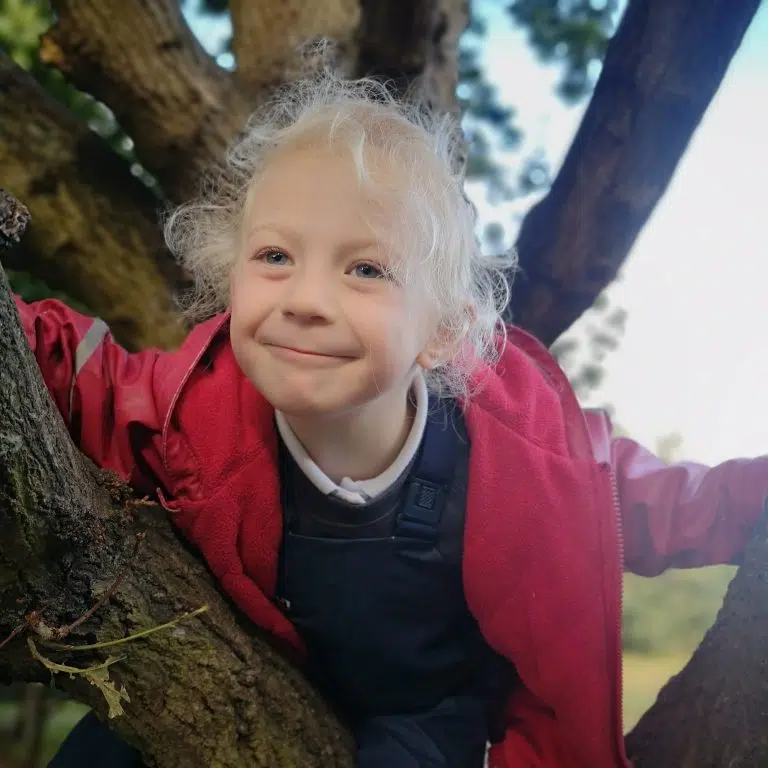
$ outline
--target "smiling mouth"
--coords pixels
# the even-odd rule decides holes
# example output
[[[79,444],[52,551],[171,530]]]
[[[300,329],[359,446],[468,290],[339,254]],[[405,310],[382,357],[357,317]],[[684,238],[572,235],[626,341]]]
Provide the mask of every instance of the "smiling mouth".
[[[324,361],[352,360],[352,357],[348,355],[331,354],[276,344],[266,344],[269,348],[279,355],[298,359]]]

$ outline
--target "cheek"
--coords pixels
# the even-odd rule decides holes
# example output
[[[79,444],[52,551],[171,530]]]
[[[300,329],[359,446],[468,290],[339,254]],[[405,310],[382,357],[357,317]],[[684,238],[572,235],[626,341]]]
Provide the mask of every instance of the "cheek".
[[[249,273],[247,269],[242,269],[234,272],[230,281],[230,307],[233,324],[238,326],[251,325],[255,322],[259,322],[268,312],[270,301],[269,293],[264,288],[264,281]]]
[[[421,351],[431,336],[435,327],[435,323],[427,305],[427,299],[416,295],[408,297],[402,304],[396,315],[397,321],[391,329],[396,336],[395,342],[399,347],[404,355],[409,355],[411,363]]]
[[[424,313],[401,302],[394,306],[389,306],[376,313],[369,314],[367,319],[365,333],[370,351],[378,360],[380,364],[395,369],[411,367],[426,342],[428,334],[425,328],[426,320]]]
[[[242,265],[238,264],[232,271],[230,275],[229,286],[230,309],[232,310],[233,315],[240,312],[244,292],[243,288],[244,284]]]

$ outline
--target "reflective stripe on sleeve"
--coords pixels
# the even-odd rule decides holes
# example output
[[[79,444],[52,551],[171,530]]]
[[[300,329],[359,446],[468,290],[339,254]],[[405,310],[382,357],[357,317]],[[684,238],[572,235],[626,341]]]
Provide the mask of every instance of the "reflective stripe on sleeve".
[[[71,419],[72,411],[72,406],[76,380],[79,373],[102,342],[109,329],[107,325],[103,320],[96,318],[93,321],[89,329],[80,341],[76,349],[75,354],[74,369],[71,382],[69,396],[69,416]]]

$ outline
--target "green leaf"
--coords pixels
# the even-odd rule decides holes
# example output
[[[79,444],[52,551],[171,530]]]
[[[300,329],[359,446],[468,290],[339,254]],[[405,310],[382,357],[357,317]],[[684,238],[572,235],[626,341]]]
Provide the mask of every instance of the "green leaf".
[[[100,690],[106,699],[109,708],[108,715],[109,719],[125,714],[121,704],[122,701],[130,704],[130,699],[124,686],[118,690],[110,679],[108,669],[102,668],[103,669],[84,670],[83,674],[89,682]]]
[[[110,656],[102,663],[92,667],[82,668],[61,664],[52,661],[41,654],[31,638],[27,638],[27,643],[33,657],[42,664],[53,674],[67,674],[71,677],[82,675],[91,684],[98,688],[104,696],[108,705],[108,717],[112,718],[125,714],[120,701],[131,702],[124,685],[118,690],[109,677],[109,667],[126,658],[125,656],[117,657]]]

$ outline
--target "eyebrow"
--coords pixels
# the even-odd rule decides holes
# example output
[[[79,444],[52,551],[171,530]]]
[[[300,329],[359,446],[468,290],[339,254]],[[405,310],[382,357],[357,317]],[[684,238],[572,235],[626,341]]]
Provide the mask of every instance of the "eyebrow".
[[[247,237],[248,241],[252,239],[254,235],[265,231],[274,233],[283,238],[294,245],[302,245],[302,238],[299,233],[289,227],[267,222],[257,225],[249,229]],[[372,249],[380,250],[383,244],[374,238],[361,238],[347,241],[341,245],[340,251],[345,254],[357,252]]]

